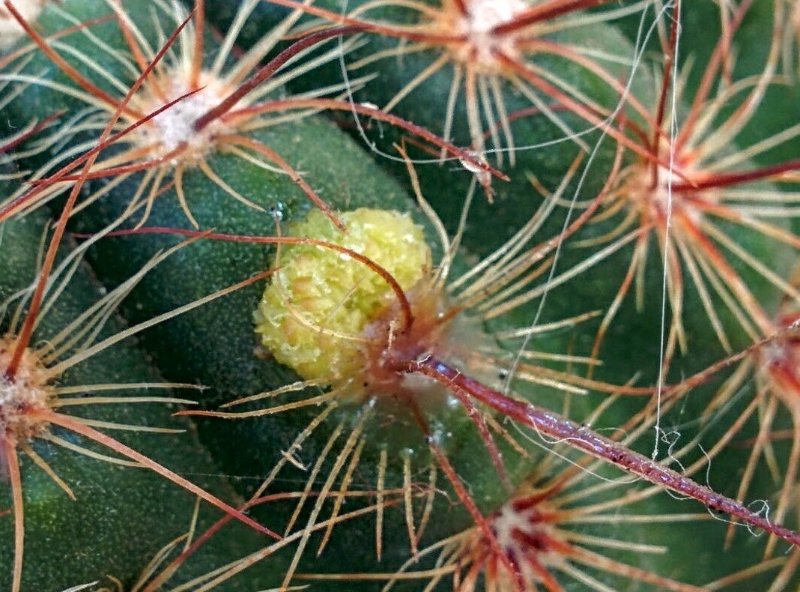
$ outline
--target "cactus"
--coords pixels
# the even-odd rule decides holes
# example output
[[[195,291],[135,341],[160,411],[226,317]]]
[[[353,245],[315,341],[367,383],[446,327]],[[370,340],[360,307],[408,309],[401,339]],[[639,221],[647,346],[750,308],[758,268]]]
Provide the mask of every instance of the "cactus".
[[[800,122],[785,104],[798,91],[798,8],[786,0],[681,1],[525,0],[186,0],[5,0],[0,7],[0,158],[0,588],[12,590],[437,590],[523,592],[538,590],[790,590],[800,584],[798,514],[800,438],[796,192]]]

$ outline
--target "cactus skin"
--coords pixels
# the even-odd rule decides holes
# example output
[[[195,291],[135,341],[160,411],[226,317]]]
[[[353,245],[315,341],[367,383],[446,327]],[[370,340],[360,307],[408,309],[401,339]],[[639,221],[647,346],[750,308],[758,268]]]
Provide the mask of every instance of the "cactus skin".
[[[144,335],[143,342],[161,370],[173,380],[195,381],[214,387],[202,394],[204,406],[214,408],[221,403],[296,379],[285,369],[251,355],[255,342],[251,314],[261,286],[251,286]],[[325,199],[344,201],[349,206],[408,207],[405,189],[370,163],[369,157],[323,120],[311,118],[280,128],[255,133],[266,145],[288,147],[281,153],[303,171]],[[122,309],[129,322],[144,320],[238,281],[270,265],[269,249],[254,245],[232,245],[198,241],[149,275]],[[280,417],[232,422],[210,419],[201,419],[200,438],[227,475],[264,475],[280,459],[282,450],[314,413],[293,415],[290,421]],[[721,540],[721,525],[699,523],[679,536],[680,528],[632,527],[623,533],[645,542],[675,539],[669,554],[656,562],[672,576],[702,583],[753,563],[760,550],[750,538],[739,535],[730,554],[722,556],[721,545],[711,552],[707,540]],[[191,171],[185,176],[186,192],[193,197],[192,211],[201,227],[242,234],[274,234],[273,219],[235,203],[200,174]],[[603,356],[610,360],[600,375],[620,384],[651,360],[660,329],[629,306],[616,322]],[[300,219],[311,207],[303,194],[286,179],[256,171],[231,155],[213,155],[213,168],[236,180],[241,192],[281,212],[285,220]],[[399,511],[387,519],[384,564],[378,568],[371,557],[353,561],[351,549],[372,547],[372,522],[348,524],[319,561],[345,571],[373,571],[400,560],[409,550],[403,535],[403,521]],[[176,238],[142,236],[107,240],[91,253],[92,266],[110,288],[124,280],[160,248],[175,244]],[[482,444],[473,434],[451,444],[452,459],[486,513],[497,507],[505,494],[484,457],[478,458],[474,451]],[[73,228],[94,233],[117,216],[136,181],[134,177],[97,206],[81,215]],[[612,294],[620,279],[606,270],[624,267],[624,256],[605,265],[580,285],[570,281],[565,290],[586,299],[598,293]],[[502,221],[520,219],[511,189],[502,189],[496,207],[485,206],[487,212],[505,212],[505,218],[492,214],[491,240],[498,242],[511,230]],[[158,201],[147,224],[190,228],[174,194],[167,192]],[[720,349],[702,342],[689,352],[684,372],[704,368],[724,354]],[[52,94],[44,93],[19,113],[45,115],[53,104],[75,109]],[[360,481],[365,487],[376,484],[375,451],[368,463],[363,460]],[[715,460],[714,473],[730,467],[731,474],[743,465],[742,455],[734,452],[728,460]],[[433,540],[458,528],[439,515],[428,536]],[[302,459],[316,459],[327,434],[311,439],[303,449]],[[705,323],[695,301],[687,303],[687,327],[698,327]],[[552,181],[559,181],[573,156],[546,154],[558,162]],[[759,257],[780,260],[786,251],[759,243]],[[709,396],[697,390],[683,412],[693,417],[704,408],[695,395]],[[443,194],[444,181],[429,181],[423,172],[424,193]],[[658,298],[658,269],[648,279],[647,301]],[[268,524],[285,513],[283,509],[260,509],[258,514]],[[308,474],[298,470],[287,475],[291,487],[301,487]],[[356,583],[315,583],[312,589],[351,589]],[[656,514],[685,508],[666,500],[654,504]],[[469,246],[490,251],[489,241],[478,231]],[[457,199],[443,217],[452,226],[457,222]],[[637,406],[632,403],[618,407],[619,424]],[[563,310],[577,313],[574,302],[565,296],[558,299]],[[280,572],[286,563],[265,561],[264,571]],[[552,349],[564,353],[568,339],[553,341]],[[451,510],[461,524],[470,522],[463,510]],[[305,571],[312,571],[316,562],[308,548]],[[239,493],[250,493],[254,485],[238,481]],[[772,302],[763,303],[772,309],[779,297],[764,290]],[[191,472],[210,472],[201,464],[185,469]],[[590,347],[586,335],[578,337],[580,347]],[[713,563],[699,575],[694,565]],[[425,117],[427,108],[418,105],[417,117]],[[603,399],[598,396],[585,404],[589,408]],[[633,342],[639,356],[627,355]],[[77,582],[51,584],[45,577],[45,585],[66,586]],[[424,450],[421,439],[410,444]],[[463,196],[463,192],[450,190],[447,195]],[[484,482],[475,475],[494,475]],[[430,176],[447,177],[439,169]],[[465,434],[474,428],[463,423]],[[268,584],[252,583],[255,590]],[[584,589],[574,583],[566,589]],[[411,583],[403,589],[420,589]],[[636,589],[650,590],[644,583]],[[89,185],[98,188],[102,180]],[[745,338],[736,347],[748,344]],[[712,431],[710,441],[719,435]]]
[[[515,151],[515,163],[504,163],[512,182],[495,182],[493,203],[475,196],[464,233],[463,244],[475,255],[486,257],[514,233],[543,202],[529,180],[531,174],[550,192],[558,185],[581,150],[573,142],[563,142],[541,149]],[[630,293],[608,333],[601,366],[595,375],[616,383],[621,376],[638,376],[654,382],[659,373],[660,325],[652,323],[651,310],[634,304]],[[575,302],[586,303],[584,310],[609,307],[621,283],[621,275],[607,270],[625,268],[633,257],[633,247],[631,243],[572,282],[549,292],[544,302],[538,300],[509,314],[523,325],[535,314],[540,322],[554,322],[577,313]],[[377,78],[353,94],[355,100],[384,105],[446,51],[433,43],[429,49],[402,55],[404,68],[395,67],[394,57],[379,60],[371,67]],[[473,175],[450,162],[418,167],[426,198],[434,207],[453,233]],[[638,13],[622,20],[629,42],[613,21],[574,27],[547,37],[558,44],[625,57],[632,56],[640,17]],[[445,100],[454,77],[453,68],[446,66],[417,87],[392,109],[397,114],[442,134],[446,111]],[[609,110],[619,106],[623,115],[642,125],[641,114],[629,105],[621,105],[617,91],[565,57],[535,54],[531,59],[540,69],[552,72]],[[585,139],[597,152],[587,156],[565,192],[565,200],[589,201],[601,191],[611,171],[616,142],[596,131]],[[721,228],[757,260],[771,262],[779,276],[788,276],[794,264],[795,250],[757,232],[721,222]],[[380,4],[327,0],[314,2],[314,7],[353,14],[379,22],[398,25],[414,24],[419,12]],[[647,107],[658,102],[658,76],[641,64],[635,72],[624,65],[601,63],[611,77],[630,83],[629,93]],[[676,355],[668,381],[674,381],[705,368],[727,354],[714,340],[697,337],[687,356]],[[564,137],[564,133],[542,114],[509,123],[517,145],[521,147]],[[704,335],[711,330],[698,293],[687,276],[682,317],[690,335]],[[776,310],[782,294],[732,256],[733,267],[768,312]],[[577,353],[590,355],[597,322],[583,323],[562,341],[553,338],[546,344],[555,354],[571,347]],[[401,42],[390,35],[367,34],[362,45],[345,56],[345,63],[355,63],[395,47]],[[590,241],[613,230],[632,209],[629,204],[619,215],[589,224],[580,230],[572,241]],[[663,271],[654,258],[646,268],[642,302],[661,302]],[[368,141],[379,151],[389,154],[402,133],[376,126],[367,126]],[[541,232],[541,240],[557,235],[578,213],[563,207],[550,214]],[[458,100],[454,111],[452,137],[457,144],[470,145],[465,101]],[[568,270],[585,260],[592,250],[572,247],[569,241],[559,253],[557,271]],[[721,302],[716,302],[722,325],[731,331],[735,351],[751,344]],[[530,102],[506,83],[502,94],[508,114],[530,107]],[[713,14],[712,2],[683,12],[684,20],[692,24]],[[249,20],[269,27],[281,13],[272,7],[257,10]],[[208,14],[224,27],[231,18],[229,5],[211,3]],[[324,81],[331,82],[342,79],[341,66],[335,62],[320,70]],[[564,120],[572,129],[584,131],[590,124],[565,109]],[[403,181],[402,164],[379,156],[377,161]],[[296,92],[307,91],[318,79],[302,78],[289,83]],[[656,233],[651,231],[650,253],[660,252]],[[771,192],[774,185],[747,186]],[[787,230],[790,223],[778,219],[776,226]],[[627,153],[624,163],[636,161],[637,155]],[[494,222],[490,232],[481,221],[490,219]],[[347,121],[352,134],[360,139],[360,133]],[[457,4],[452,2],[428,2],[433,6]],[[363,4],[373,7],[365,13],[358,13]],[[348,74],[354,79],[361,71],[357,68]],[[750,136],[743,135],[743,142],[754,142]],[[413,154],[420,157],[431,157],[428,153]],[[722,151],[734,152],[732,144]],[[692,96],[685,90],[685,102]],[[253,41],[245,32],[244,41]],[[630,349],[639,355],[626,355]]]
[[[110,586],[109,575],[126,582],[136,579],[161,548],[190,529],[195,497],[145,469],[118,466],[91,458],[36,438],[30,445],[72,489],[78,499],[72,500],[42,470],[21,453],[25,517],[25,559],[23,581],[25,590],[53,590],[101,580]],[[129,432],[114,437],[178,472],[194,476],[202,486],[235,503],[236,496],[199,443],[192,423],[171,416],[177,407],[160,403],[133,404],[76,406],[78,416],[114,423],[177,429],[187,433],[161,434]],[[1,224],[3,257],[0,263],[0,300],[5,301],[30,285],[38,270],[38,254],[48,219],[42,210]],[[163,382],[144,354],[128,340],[88,358],[55,381],[54,386]],[[49,340],[98,300],[102,292],[87,266],[81,264],[65,289],[43,317],[33,337],[37,343]],[[232,560],[257,547],[263,540],[247,529],[232,526],[227,539],[214,539],[181,570],[174,583],[205,573],[209,566]],[[0,523],[2,564],[10,567],[14,551],[13,522],[6,515]],[[125,329],[119,317],[112,316],[97,337],[98,341]],[[51,432],[75,445],[86,446],[85,440],[56,427]],[[219,514],[202,508],[198,527],[203,529],[219,518]],[[128,388],[113,393],[136,398],[155,394],[147,389]],[[11,569],[0,572],[0,588],[11,589]],[[254,573],[249,575],[251,585],[267,585],[269,578]],[[4,509],[11,506],[10,492],[4,488],[0,503]],[[14,302],[3,317],[3,333],[7,332]],[[161,389],[158,394],[169,397],[169,391]]]
[[[229,400],[277,387],[297,378],[280,366],[252,355],[258,343],[254,330],[253,317],[262,287],[251,286],[177,318],[145,334],[143,340],[161,370],[174,381],[198,382],[210,388],[197,396],[210,409]],[[256,131],[250,136],[269,146],[279,146],[283,156],[314,180],[315,190],[333,200],[333,206],[408,207],[408,198],[399,185],[363,156],[363,151],[329,123],[319,118],[306,118],[289,126]],[[149,273],[121,309],[128,322],[139,323],[266,269],[271,263],[266,249],[257,245],[226,245],[200,241],[181,250]],[[266,475],[282,457],[282,451],[319,410],[239,423],[202,420],[199,426],[200,439],[232,475]],[[192,214],[201,227],[231,232],[267,235],[276,233],[274,217],[268,212],[257,212],[235,200],[197,170],[188,170],[184,177],[185,193],[191,197]],[[289,220],[302,217],[311,204],[291,180],[229,154],[212,154],[208,159],[212,170],[225,170],[235,190]],[[174,244],[177,239],[145,237],[106,240],[89,254],[96,272],[109,287],[123,281],[161,249]],[[415,450],[415,466],[430,464],[422,436],[404,419],[387,434],[378,437],[379,423],[368,426],[375,444],[365,451],[361,481],[374,487],[377,480],[377,459],[383,446],[390,446],[392,468],[385,487],[402,487],[402,449]],[[447,447],[465,476],[471,471],[485,472],[485,463],[471,452],[482,443],[462,413],[454,413]],[[76,229],[94,233],[118,217],[127,205],[138,179],[133,178],[77,218]],[[174,195],[168,192],[158,198],[148,219],[148,225],[192,228]],[[386,553],[402,557],[409,547],[401,514],[392,513],[386,518]],[[495,479],[476,482],[474,494],[479,503],[489,509],[496,507],[507,493],[503,485]],[[12,103],[12,109],[43,109],[61,99],[45,89],[34,88]],[[450,516],[438,522],[446,532],[460,524],[465,528],[470,522],[462,508],[444,503],[438,512]],[[330,434],[323,433],[304,443],[303,457],[316,458]],[[251,479],[233,482],[245,494],[251,494],[258,482]],[[286,513],[267,508],[263,522],[270,524]],[[293,486],[306,475],[295,470],[282,477]],[[358,415],[344,408],[335,419],[354,422]],[[85,10],[85,2],[71,2],[65,6]],[[509,472],[520,461],[509,457]],[[359,535],[370,540],[374,527]],[[38,62],[25,67],[37,72]]]

